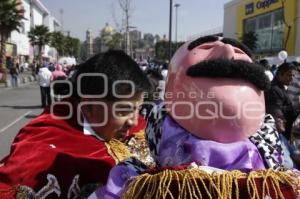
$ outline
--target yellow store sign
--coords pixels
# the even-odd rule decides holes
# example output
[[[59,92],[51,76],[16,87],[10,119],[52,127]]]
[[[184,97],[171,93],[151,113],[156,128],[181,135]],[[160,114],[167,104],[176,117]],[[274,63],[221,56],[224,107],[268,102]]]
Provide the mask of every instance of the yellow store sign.
[[[245,21],[249,19],[253,19],[262,15],[278,11],[278,10],[282,10],[283,16],[283,33],[282,37],[283,43],[283,48],[287,48],[286,49],[290,55],[294,54],[296,37],[296,27],[295,20],[297,12],[297,0],[284,0],[286,1],[278,0],[244,0],[246,1],[241,1],[237,7],[237,32],[242,36],[245,31]],[[256,27],[264,26],[264,24],[260,24]]]
[[[282,7],[282,4],[281,0],[257,0],[255,1],[249,1],[240,6],[239,9],[241,9],[241,14],[240,12],[242,18],[246,18],[265,13]]]

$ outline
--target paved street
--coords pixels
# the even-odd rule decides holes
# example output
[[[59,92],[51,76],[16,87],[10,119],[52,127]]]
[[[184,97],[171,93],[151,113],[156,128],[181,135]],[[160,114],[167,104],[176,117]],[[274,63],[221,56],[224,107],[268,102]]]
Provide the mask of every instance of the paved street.
[[[7,89],[3,88],[0,89],[0,160],[9,153],[11,143],[21,127],[40,114],[43,111],[40,107],[40,93],[39,88],[36,82],[31,83],[26,85],[22,85],[21,87],[12,89],[12,88]]]

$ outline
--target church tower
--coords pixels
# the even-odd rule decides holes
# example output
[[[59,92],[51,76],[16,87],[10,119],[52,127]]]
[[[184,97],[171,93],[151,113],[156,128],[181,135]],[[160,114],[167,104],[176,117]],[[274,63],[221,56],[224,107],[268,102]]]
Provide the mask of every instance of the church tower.
[[[86,44],[87,56],[88,58],[92,56],[94,53],[93,45],[94,47],[94,45],[92,33],[91,29],[88,29],[86,32]]]

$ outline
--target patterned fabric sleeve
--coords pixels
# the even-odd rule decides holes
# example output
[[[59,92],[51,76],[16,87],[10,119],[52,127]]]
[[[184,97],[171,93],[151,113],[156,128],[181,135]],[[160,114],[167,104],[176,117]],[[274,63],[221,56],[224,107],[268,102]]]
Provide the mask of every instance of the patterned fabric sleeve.
[[[147,124],[145,132],[146,136],[146,140],[147,140],[150,151],[155,160],[157,165],[159,165],[159,162],[158,162],[156,157],[158,156],[159,149],[161,137],[162,135],[162,130],[163,122],[167,114],[165,107],[166,108],[162,102],[161,104],[159,104],[153,108],[148,118]]]
[[[257,146],[261,155],[262,155],[265,160],[268,167],[274,169],[278,169],[282,168],[283,158],[284,154],[281,145],[281,143],[278,132],[277,132],[274,118],[270,115],[266,115],[264,119],[264,122],[261,127],[255,134],[250,137],[250,141]]]

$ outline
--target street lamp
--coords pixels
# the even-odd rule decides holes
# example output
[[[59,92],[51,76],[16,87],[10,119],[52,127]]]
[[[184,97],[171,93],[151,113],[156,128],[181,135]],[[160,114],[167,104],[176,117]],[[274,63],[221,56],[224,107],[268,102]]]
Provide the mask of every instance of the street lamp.
[[[178,44],[177,37],[178,23],[178,7],[180,7],[180,4],[176,3],[174,6],[176,9],[176,15],[175,30],[175,36],[176,48],[177,50],[177,42]]]
[[[130,29],[134,30],[134,29],[138,28],[134,26],[128,26],[129,33],[128,34],[128,39],[129,49],[128,56],[129,54],[132,58],[133,56],[132,41],[131,34],[130,33]]]
[[[170,0],[170,4],[169,19],[169,63],[170,63],[172,51],[172,14],[173,0]]]

